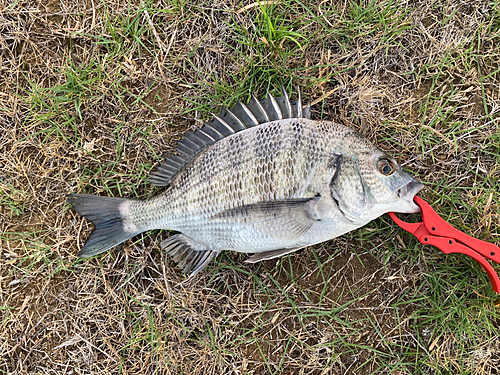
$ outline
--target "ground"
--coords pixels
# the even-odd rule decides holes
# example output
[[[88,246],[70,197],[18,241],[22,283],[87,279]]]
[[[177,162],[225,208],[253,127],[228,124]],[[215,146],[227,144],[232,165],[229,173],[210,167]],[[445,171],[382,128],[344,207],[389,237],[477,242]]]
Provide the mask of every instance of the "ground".
[[[144,198],[162,191],[145,182],[146,175],[187,131],[197,128],[222,106],[249,100],[251,94],[280,93],[280,80],[295,98],[298,86],[313,103],[312,118],[336,121],[353,127],[394,157],[427,187],[420,195],[457,228],[500,246],[500,86],[500,8],[498,0],[490,1],[342,1],[330,0],[232,1],[138,0],[122,1],[76,0],[44,1],[22,0],[0,4],[0,373],[9,374],[499,374],[500,370],[500,300],[480,266],[465,255],[445,255],[434,247],[423,246],[384,215],[363,228],[336,239],[281,258],[253,265],[244,263],[245,255],[225,252],[202,273],[189,280],[159,248],[159,241],[169,235],[167,231],[145,233],[92,260],[75,257],[93,227],[69,208],[64,195],[73,192]]]

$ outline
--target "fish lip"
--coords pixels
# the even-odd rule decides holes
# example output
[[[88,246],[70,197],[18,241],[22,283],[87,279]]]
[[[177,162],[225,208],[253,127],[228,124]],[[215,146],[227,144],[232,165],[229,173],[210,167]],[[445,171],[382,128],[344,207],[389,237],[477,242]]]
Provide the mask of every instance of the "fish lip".
[[[417,193],[424,188],[423,184],[415,180],[413,180],[403,187],[398,190],[398,196],[409,204],[409,209],[407,213],[417,213],[421,211],[420,207],[414,202],[414,198]]]

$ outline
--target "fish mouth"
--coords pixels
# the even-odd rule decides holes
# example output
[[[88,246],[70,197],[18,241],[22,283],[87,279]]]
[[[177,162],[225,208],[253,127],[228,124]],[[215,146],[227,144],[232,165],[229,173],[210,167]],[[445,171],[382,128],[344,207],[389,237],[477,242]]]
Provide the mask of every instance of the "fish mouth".
[[[419,206],[414,202],[414,197],[424,186],[423,184],[415,180],[413,180],[403,187],[397,191],[397,193],[401,200],[405,201],[407,203],[407,207],[405,207],[400,211],[397,212],[406,213],[419,213],[421,210]]]

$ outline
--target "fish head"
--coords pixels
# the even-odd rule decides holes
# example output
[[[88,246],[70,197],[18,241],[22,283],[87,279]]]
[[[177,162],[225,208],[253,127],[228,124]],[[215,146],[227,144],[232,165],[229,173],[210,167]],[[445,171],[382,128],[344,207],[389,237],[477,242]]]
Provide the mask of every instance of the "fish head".
[[[337,164],[337,170],[330,184],[330,191],[339,208],[347,219],[355,223],[364,224],[388,212],[411,213],[421,212],[419,207],[412,198],[425,186],[416,180],[407,172],[403,170],[396,160],[363,139],[358,139],[358,144],[351,146],[354,151],[342,153]]]

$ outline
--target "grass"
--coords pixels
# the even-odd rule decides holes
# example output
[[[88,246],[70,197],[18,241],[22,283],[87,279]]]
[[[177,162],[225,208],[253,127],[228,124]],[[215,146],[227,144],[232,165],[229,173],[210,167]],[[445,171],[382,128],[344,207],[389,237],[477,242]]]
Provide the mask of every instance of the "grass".
[[[200,125],[222,106],[249,100],[252,93],[280,95],[280,81],[295,97],[297,85],[313,103],[313,118],[337,121],[350,125],[391,154],[427,186],[422,195],[452,225],[483,240],[500,244],[500,178],[499,69],[500,8],[498,1],[461,2],[351,1],[339,2],[283,0],[270,3],[190,2],[179,0],[148,1],[97,1],[34,3],[15,3],[0,12],[2,59],[0,77],[0,373],[155,374],[497,374],[500,367],[498,342],[499,300],[480,265],[462,255],[445,255],[433,247],[424,247],[385,216],[356,231],[331,241],[278,259],[249,266],[242,254],[223,252],[208,269],[193,279],[186,279],[157,245],[166,232],[155,231],[135,237],[121,248],[87,261],[75,257],[92,227],[69,210],[64,199],[68,191],[143,198],[160,192],[144,181],[150,170],[184,133]]]

